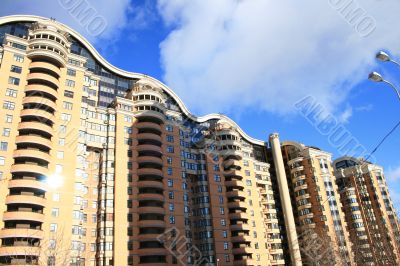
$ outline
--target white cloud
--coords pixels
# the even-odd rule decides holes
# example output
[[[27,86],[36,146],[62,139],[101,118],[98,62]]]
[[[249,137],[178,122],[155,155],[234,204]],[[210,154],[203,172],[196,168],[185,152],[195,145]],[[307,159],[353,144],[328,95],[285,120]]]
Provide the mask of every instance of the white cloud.
[[[195,112],[206,113],[212,111],[232,111],[250,107],[285,114],[292,111],[295,102],[307,95],[312,95],[322,103],[329,112],[336,112],[338,105],[345,100],[352,86],[366,79],[366,75],[372,66],[374,54],[379,48],[386,48],[396,52],[400,46],[400,32],[395,30],[400,24],[400,18],[397,13],[400,8],[400,2],[393,0],[380,1],[370,0],[340,0],[280,1],[254,0],[250,1],[230,0],[195,0],[191,1],[177,0],[158,0],[158,9],[166,24],[174,29],[160,46],[165,82],[172,87]],[[335,9],[332,3],[347,3],[351,1],[365,9],[365,17],[373,17],[372,23],[376,22],[376,29],[366,37],[360,37],[367,32],[363,27],[368,24],[357,24],[358,32],[347,22],[351,20]]]
[[[400,180],[400,166],[399,166],[395,168],[390,167],[386,173],[386,179],[389,181],[394,182]]]
[[[349,121],[349,120],[353,114],[353,108],[349,105],[348,104],[344,111],[339,114],[338,118],[339,122],[344,123],[348,123]]]
[[[128,14],[132,11],[131,0],[115,0],[111,1],[107,0],[54,0],[50,1],[46,0],[35,0],[37,1],[21,0],[17,1],[11,0],[2,1],[0,13],[0,16],[21,14],[28,15],[37,15],[55,19],[66,24],[83,35],[92,42],[99,42],[103,40],[110,40],[116,37],[122,28],[128,24]],[[85,11],[91,9],[88,12],[91,18],[98,17],[107,24],[105,27],[100,27],[98,32],[88,29],[91,20],[86,21],[82,21],[79,16],[80,12],[80,8],[74,9],[79,6]]]

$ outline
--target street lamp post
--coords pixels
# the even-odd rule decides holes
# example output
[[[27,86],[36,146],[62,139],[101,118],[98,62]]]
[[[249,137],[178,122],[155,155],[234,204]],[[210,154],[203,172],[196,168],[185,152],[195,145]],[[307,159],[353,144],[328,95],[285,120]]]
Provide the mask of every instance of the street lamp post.
[[[382,82],[387,84],[394,90],[397,95],[399,100],[400,100],[400,93],[398,89],[390,82],[386,80],[382,77],[382,75],[377,72],[371,72],[368,77],[368,79],[374,82]],[[381,61],[384,62],[390,62],[400,67],[400,63],[399,63],[391,58],[387,53],[383,51],[379,51],[376,55],[376,59]]]

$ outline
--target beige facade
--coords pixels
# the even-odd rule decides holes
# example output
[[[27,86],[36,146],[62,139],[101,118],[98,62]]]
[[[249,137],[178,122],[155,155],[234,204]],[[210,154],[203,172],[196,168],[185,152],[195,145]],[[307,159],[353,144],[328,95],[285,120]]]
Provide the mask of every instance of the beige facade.
[[[400,264],[399,251],[399,222],[389,194],[382,167],[368,162],[364,162],[351,157],[343,157],[334,161],[335,173],[341,193],[341,200],[343,204],[351,240],[353,243],[353,251],[357,264],[361,265],[396,265]]]
[[[0,82],[2,89],[0,116],[0,206],[0,265],[258,265],[324,265],[326,261],[354,265],[354,244],[349,233],[329,153],[293,142],[280,142],[277,134],[272,134],[268,142],[251,138],[226,116],[215,114],[199,117],[192,115],[174,92],[159,81],[145,75],[123,71],[106,62],[82,36],[56,21],[31,16],[0,17]],[[310,240],[323,242],[317,250],[304,244]],[[385,216],[392,225],[398,222],[393,210]],[[380,191],[385,188],[378,181]]]

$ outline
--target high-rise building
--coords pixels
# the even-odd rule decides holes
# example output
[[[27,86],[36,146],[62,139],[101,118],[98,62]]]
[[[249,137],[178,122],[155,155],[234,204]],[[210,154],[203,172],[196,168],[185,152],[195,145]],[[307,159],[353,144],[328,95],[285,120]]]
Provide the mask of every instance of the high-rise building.
[[[303,255],[302,262],[311,265],[334,265],[333,261],[338,265],[353,265],[354,263],[350,249],[351,245],[346,227],[346,223],[343,212],[337,185],[331,164],[331,154],[323,151],[315,147],[308,147],[300,143],[287,141],[282,143],[282,149],[291,196],[293,209],[295,215],[300,247]]]
[[[334,161],[335,172],[347,223],[352,243],[353,252],[357,265],[400,265],[399,222],[389,194],[382,167],[375,164],[350,157],[341,157]]]
[[[184,104],[172,90],[157,80],[146,75],[124,71],[111,65],[77,32],[54,20],[31,16],[0,17],[0,84],[2,88],[0,115],[0,265],[117,265],[261,265],[353,265],[356,260],[354,238],[347,218],[346,205],[340,197],[342,183],[338,186],[331,164],[331,154],[293,142],[280,142],[278,134],[271,134],[268,140],[257,140],[247,135],[228,117],[218,114],[197,117],[190,113]],[[387,225],[398,225],[397,217],[392,209],[386,209]],[[386,188],[386,198],[382,197],[382,207],[389,195]],[[398,229],[391,234],[398,238]]]

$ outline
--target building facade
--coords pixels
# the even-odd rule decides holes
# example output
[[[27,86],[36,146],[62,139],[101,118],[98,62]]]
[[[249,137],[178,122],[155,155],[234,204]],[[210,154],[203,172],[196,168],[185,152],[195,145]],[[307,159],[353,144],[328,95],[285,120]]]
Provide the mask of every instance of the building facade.
[[[400,265],[399,250],[399,226],[398,219],[389,194],[382,167],[368,162],[364,162],[352,157],[341,157],[334,161],[335,174],[341,195],[341,199],[353,247],[353,254],[358,265]]]
[[[280,142],[278,134],[271,134],[266,142],[249,137],[228,117],[218,114],[197,117],[191,114],[176,94],[161,82],[145,75],[123,71],[111,65],[77,32],[54,20],[31,16],[0,17],[0,81],[3,91],[0,113],[0,203],[0,265],[288,265],[308,265],[332,262],[337,265],[351,265],[355,264],[353,236],[347,229],[349,223],[342,209],[343,202],[331,164],[331,154],[293,142]],[[386,222],[399,225],[393,209]]]

